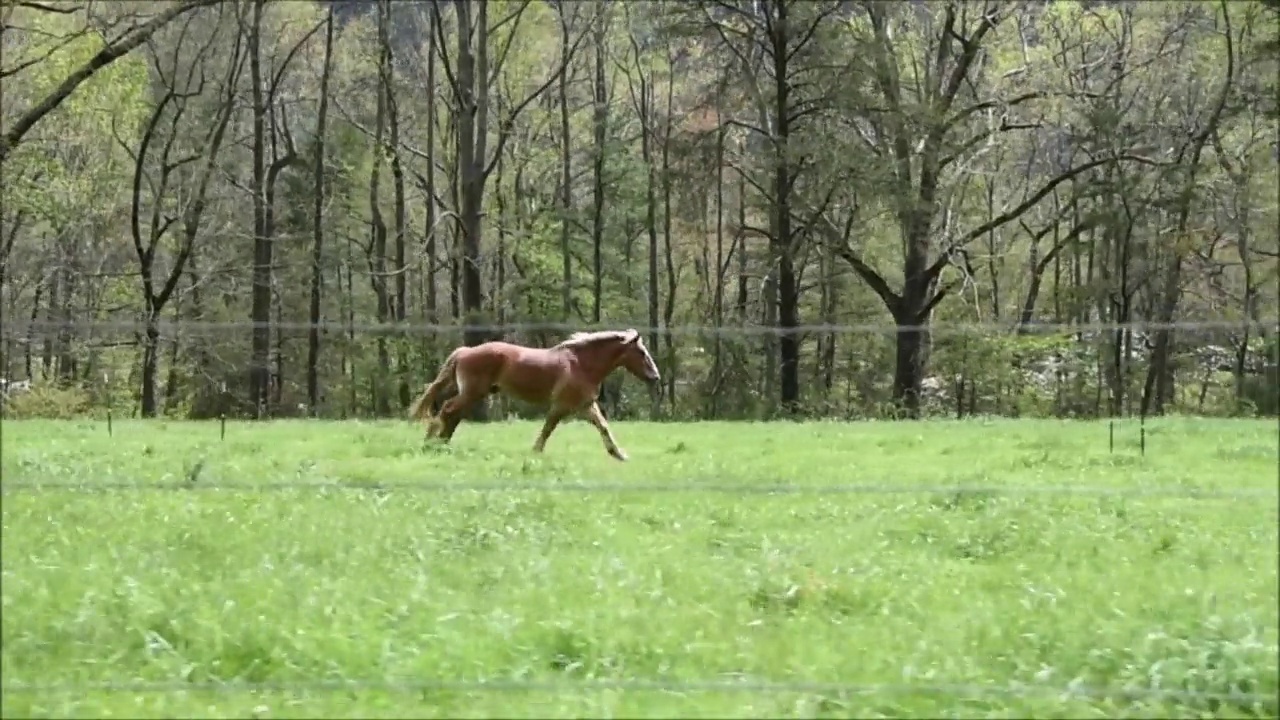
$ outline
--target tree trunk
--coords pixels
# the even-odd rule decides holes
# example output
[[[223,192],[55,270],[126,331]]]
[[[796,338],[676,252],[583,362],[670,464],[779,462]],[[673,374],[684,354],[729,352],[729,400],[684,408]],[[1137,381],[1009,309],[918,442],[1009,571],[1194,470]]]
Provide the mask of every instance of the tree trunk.
[[[488,36],[487,3],[479,3],[473,32],[470,2],[459,2],[454,5],[458,20],[457,77],[459,101],[457,146],[460,177],[460,192],[462,236],[461,243],[461,308],[464,318],[464,344],[470,346],[479,345],[488,339],[489,329],[480,326],[484,323],[481,260],[481,239],[487,132],[488,94],[486,84],[488,80]],[[483,403],[478,403],[477,415],[483,417]]]
[[[407,220],[404,171],[400,153],[400,126],[398,108],[394,84],[394,54],[387,27],[390,23],[390,0],[382,0],[381,7],[384,29],[379,33],[383,51],[385,71],[382,78],[383,91],[385,96],[389,138],[390,168],[393,182],[394,246],[396,269],[392,315],[399,329],[407,319],[406,228]],[[397,332],[396,339],[396,362],[397,392],[401,408],[407,408],[411,400],[407,373],[408,349],[404,338]]]
[[[821,261],[821,271],[823,275],[823,295],[822,322],[830,327],[837,324],[837,312],[840,302],[839,279],[835,272],[835,262],[829,253],[823,253]],[[825,338],[819,358],[818,368],[823,396],[830,407],[830,398],[834,385],[836,352],[839,335],[833,331],[825,333]]]
[[[789,156],[789,138],[791,122],[791,80],[788,66],[790,57],[788,19],[788,2],[777,2],[773,27],[774,101],[774,209],[770,239],[770,249],[777,267],[779,387],[780,406],[784,414],[795,417],[799,412],[799,337],[794,330],[798,325],[798,294],[792,247],[793,241],[791,195],[792,171]]]
[[[641,75],[638,102],[641,118],[641,150],[646,169],[646,215],[645,222],[648,239],[647,256],[647,303],[649,330],[649,345],[656,352],[661,346],[658,331],[660,317],[659,270],[659,248],[657,218],[657,174],[654,164],[653,150],[654,136],[652,102],[653,104],[652,87],[646,78]],[[656,416],[658,409],[655,402],[653,412]]]
[[[735,307],[739,322],[745,325],[747,321],[747,310],[749,295],[748,255],[746,241],[746,223],[747,185],[745,172],[740,169],[736,171],[738,176],[737,191],[737,223],[734,235],[734,252],[737,256],[737,279]]]
[[[572,276],[571,229],[573,221],[572,192],[572,138],[570,128],[570,106],[568,92],[569,77],[566,71],[560,74],[558,81],[560,120],[561,164],[560,191],[561,211],[560,246],[562,269],[561,296],[562,303],[561,320],[565,323],[570,322],[572,310]],[[569,53],[569,30],[567,18],[561,10],[560,17],[562,53]]]
[[[712,381],[708,396],[709,405],[707,415],[710,419],[719,416],[720,383],[722,378],[724,361],[723,357],[724,349],[721,329],[724,323],[724,285],[727,267],[724,243],[724,160],[725,129],[721,113],[722,98],[717,91],[716,108],[718,124],[715,151],[715,233],[716,239],[714,284],[712,290],[712,320],[715,331],[712,367]]]
[[[253,326],[249,375],[249,399],[254,417],[261,419],[269,415],[269,361],[271,321],[270,316],[271,303],[272,245],[266,234],[266,119],[267,109],[262,86],[261,27],[265,0],[254,0],[248,42],[251,85],[253,135],[252,140],[252,183],[251,188],[253,209],[254,255],[250,320]]]
[[[325,196],[325,139],[327,123],[329,78],[331,74],[334,28],[334,12],[331,4],[327,11],[325,46],[318,101],[315,152],[312,226],[313,234],[311,261],[307,370],[307,388],[308,408],[312,417],[319,417],[321,402],[319,384],[320,331],[323,272],[323,212]]]
[[[158,318],[149,315],[145,322],[145,328],[143,336],[143,354],[141,372],[141,384],[140,412],[143,418],[154,418],[157,413],[156,384],[159,367],[159,331],[156,325]]]
[[[601,4],[593,33],[594,58],[593,93],[593,138],[594,142],[592,172],[593,180],[592,228],[593,288],[592,311],[592,323],[600,324],[604,271],[602,257],[605,199],[604,171],[606,155],[607,126],[609,113],[609,101],[605,70],[606,56],[606,40],[608,27],[605,6]]]
[[[386,150],[384,131],[387,119],[389,101],[388,92],[389,52],[389,6],[385,1],[378,3],[378,24],[379,45],[378,66],[379,82],[377,92],[374,134],[374,156],[371,169],[369,189],[370,223],[370,255],[369,263],[371,283],[375,296],[375,317],[379,325],[385,324],[393,314],[392,300],[387,288],[386,254],[387,228],[381,209],[380,187],[382,162]],[[378,368],[372,378],[371,387],[374,416],[384,417],[390,414],[390,407],[387,376],[391,368],[386,336],[380,332],[375,339]]]
[[[425,191],[426,199],[424,244],[426,284],[426,305],[425,310],[427,322],[434,325],[439,322],[438,303],[437,271],[436,264],[438,253],[436,214],[435,162],[436,86],[437,26],[440,21],[435,4],[431,2],[428,6],[429,20],[426,83],[425,95],[429,100],[426,110],[426,162]]]

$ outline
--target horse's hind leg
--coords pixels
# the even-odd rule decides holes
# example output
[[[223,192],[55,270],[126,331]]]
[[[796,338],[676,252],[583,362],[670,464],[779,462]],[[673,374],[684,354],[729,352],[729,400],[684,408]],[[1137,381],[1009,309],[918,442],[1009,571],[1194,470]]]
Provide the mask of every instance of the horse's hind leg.
[[[440,435],[443,428],[443,422],[440,415],[437,414],[430,417],[427,421],[427,426],[426,437],[431,438]]]
[[[445,425],[444,417],[445,409],[452,398],[451,399],[439,402],[439,410],[429,415],[426,419],[426,438],[440,437],[442,433]]]
[[[439,425],[438,435],[444,443],[448,443],[451,439],[462,419],[474,404],[484,397],[461,393],[448,400],[444,405],[438,417]]]
[[[598,402],[593,402],[584,413],[586,417],[598,430],[609,454],[620,461],[627,461],[627,455],[617,444],[612,434],[608,423],[603,414]]]

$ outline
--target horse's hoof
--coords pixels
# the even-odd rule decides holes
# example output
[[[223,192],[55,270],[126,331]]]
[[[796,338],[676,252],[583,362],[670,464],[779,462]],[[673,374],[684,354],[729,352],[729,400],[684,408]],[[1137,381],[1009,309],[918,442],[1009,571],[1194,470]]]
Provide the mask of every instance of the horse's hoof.
[[[620,461],[624,462],[628,460],[628,457],[626,453],[620,449],[616,449],[616,450],[610,453],[614,458]]]

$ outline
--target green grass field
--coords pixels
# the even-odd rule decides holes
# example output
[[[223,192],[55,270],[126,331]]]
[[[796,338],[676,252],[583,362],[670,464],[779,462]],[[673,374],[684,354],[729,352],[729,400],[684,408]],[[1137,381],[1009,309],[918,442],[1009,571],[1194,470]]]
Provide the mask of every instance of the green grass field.
[[[406,422],[229,424],[223,441],[217,423],[117,422],[110,438],[103,422],[3,422],[3,716],[156,717],[705,716],[728,717],[1274,717],[1277,713],[1277,428],[1275,422],[1166,419],[1147,423],[1147,455],[1139,456],[1137,422],[1118,425],[1115,453],[1108,451],[1107,423],[1042,421],[768,424],[613,424],[629,464],[607,458],[593,429],[581,421],[561,426],[542,457],[529,452],[537,423],[463,424],[450,448],[423,447],[420,428]],[[29,483],[75,483],[80,489],[37,488]],[[748,492],[784,484],[789,492]]]

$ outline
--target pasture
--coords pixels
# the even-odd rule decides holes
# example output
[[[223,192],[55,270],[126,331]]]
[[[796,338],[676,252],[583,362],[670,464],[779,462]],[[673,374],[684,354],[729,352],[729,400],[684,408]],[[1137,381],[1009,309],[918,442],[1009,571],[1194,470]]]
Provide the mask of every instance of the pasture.
[[[1147,455],[1139,456],[1137,421],[1119,424],[1115,452],[1108,451],[1106,422],[996,421],[896,423],[612,424],[631,462],[612,461],[586,422],[564,424],[539,457],[529,451],[540,423],[463,424],[450,448],[423,447],[421,425],[348,422],[229,423],[224,441],[216,423],[118,421],[110,438],[103,422],[3,422],[3,518],[3,716],[132,717],[694,717],[1274,717],[1277,713],[1277,440],[1275,423],[1171,418],[1147,423]]]

